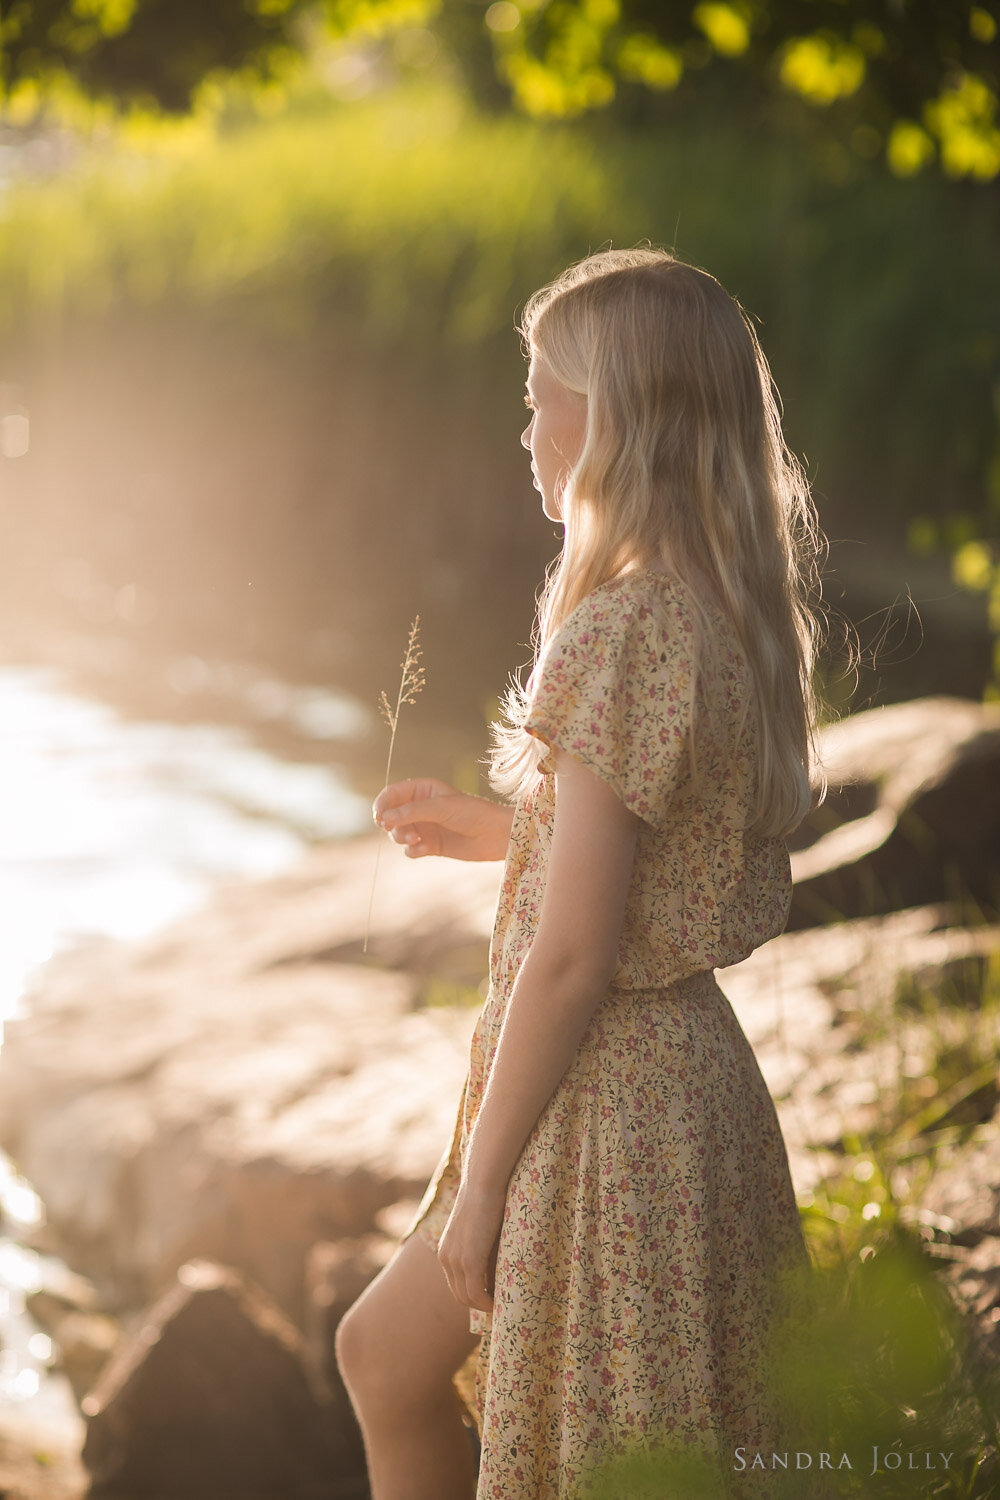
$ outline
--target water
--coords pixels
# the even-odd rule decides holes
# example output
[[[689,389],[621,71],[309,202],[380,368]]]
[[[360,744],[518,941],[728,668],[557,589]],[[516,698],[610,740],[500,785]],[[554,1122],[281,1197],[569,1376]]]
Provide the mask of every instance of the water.
[[[0,668],[0,893],[3,939],[0,949],[0,1021],[17,1015],[31,970],[58,950],[92,936],[137,939],[203,903],[213,884],[225,876],[263,877],[293,863],[313,840],[352,834],[370,825],[370,807],[335,766],[320,763],[333,743],[359,737],[367,727],[368,715],[347,696],[317,689],[297,689],[260,677],[245,683],[247,715],[279,720],[313,742],[316,763],[286,760],[256,744],[248,728],[231,724],[144,722],[124,719],[112,708],[65,691],[50,668]],[[176,675],[206,667],[180,661]]]
[[[216,702],[227,723],[132,719],[63,686],[56,670],[45,666],[0,665],[0,1025],[22,1012],[32,971],[57,951],[95,937],[137,940],[203,904],[218,881],[232,876],[265,877],[295,862],[312,841],[352,834],[370,826],[370,800],[356,793],[338,762],[370,731],[372,716],[346,694],[319,688],[295,687],[235,665],[178,657],[166,675],[177,704]],[[26,1296],[46,1280],[47,1261],[26,1244],[45,1216],[41,1202],[9,1161],[0,1156],[0,1376],[0,1411],[77,1438],[81,1423],[67,1381],[51,1372],[52,1344],[26,1312]]]

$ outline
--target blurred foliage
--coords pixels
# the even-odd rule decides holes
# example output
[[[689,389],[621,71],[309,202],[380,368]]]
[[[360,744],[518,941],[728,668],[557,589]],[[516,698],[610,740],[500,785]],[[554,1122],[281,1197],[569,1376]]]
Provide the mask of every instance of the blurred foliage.
[[[799,0],[734,0],[724,3],[652,3],[648,0],[558,0],[541,4],[503,0],[486,10],[499,72],[509,82],[515,101],[531,114],[569,115],[609,104],[623,85],[636,82],[655,92],[700,85],[708,71],[719,71],[733,88],[747,88],[747,76],[764,89],[784,88],[819,108],[838,107],[834,128],[864,151],[884,147],[892,171],[911,176],[938,154],[947,174],[989,180],[1000,172],[1000,131],[997,127],[998,54],[995,45],[1000,7],[949,3],[937,0],[895,6],[882,0],[858,0],[850,5],[824,0],[805,6]]]
[[[828,1417],[839,1439],[885,1452],[893,1448],[953,1452],[951,1472],[916,1481],[904,1468],[879,1474],[879,1494],[969,1497],[992,1497],[1000,1480],[1000,1367],[971,1323],[962,1316],[944,1275],[961,1240],[961,1227],[922,1207],[928,1187],[944,1169],[961,1175],[960,1148],[975,1141],[997,1111],[996,1063],[1000,1022],[1000,952],[947,965],[936,978],[905,975],[892,993],[851,1020],[852,1046],[868,1054],[881,1088],[873,1126],[861,1134],[849,1129],[840,1142],[841,1166],[801,1200],[802,1220],[818,1274],[819,1335],[807,1351],[791,1349],[790,1387],[804,1397],[806,1410],[828,1401]],[[896,1074],[885,1077],[875,1055],[887,1049],[896,1056]],[[868,1493],[859,1478],[844,1494]]]
[[[52,508],[52,537],[92,550],[106,532],[108,563],[123,587],[146,566],[151,593],[167,596],[169,546],[151,560],[126,563],[97,495],[132,491],[122,466],[171,475],[161,526],[173,535],[189,495],[204,589],[244,557],[248,571],[282,573],[281,616],[304,623],[288,601],[328,597],[330,557],[318,540],[336,530],[338,555],[364,548],[373,505],[407,562],[469,575],[474,552],[502,596],[532,589],[548,543],[526,511],[496,501],[520,493],[517,309],[532,289],[590,250],[649,239],[713,270],[753,314],[784,400],[786,435],[806,460],[828,533],[852,536],[897,550],[908,526],[915,551],[957,551],[960,581],[980,580],[1000,517],[1000,283],[995,275],[1000,203],[995,190],[929,173],[903,182],[849,144],[808,128],[812,113],[797,103],[798,135],[759,98],[709,87],[643,125],[610,112],[545,123],[472,105],[457,83],[435,83],[424,66],[405,86],[392,86],[392,67],[429,33],[412,27],[370,53],[350,46],[264,92],[247,78],[203,85],[199,110],[176,119],[139,112],[60,138],[64,170],[35,169],[31,151],[46,135],[7,127],[8,162],[23,149],[26,171],[7,179],[0,205],[0,329],[4,333],[2,442],[10,453],[30,404],[36,454],[26,515]],[[896,695],[937,688],[979,693],[987,673],[978,602],[945,606],[944,631],[931,630],[905,686],[892,661]],[[43,491],[39,441],[69,431],[88,448],[92,515]],[[235,469],[251,449],[259,455],[246,480],[259,520],[233,534],[238,506],[212,476],[215,459]],[[393,433],[371,462],[354,441],[359,420],[374,423],[389,400]],[[265,451],[295,446],[284,502],[260,478]],[[265,430],[244,442],[238,389],[259,378]],[[180,433],[200,432],[210,447],[185,468],[188,442],[161,452],[164,412]],[[899,589],[897,569],[869,580],[866,607],[876,609]],[[87,384],[74,417],[57,391],[71,371]],[[956,684],[952,643],[963,629],[978,634]],[[302,545],[281,519],[289,503],[313,530]],[[336,443],[338,464],[320,478],[305,474]],[[147,398],[140,405],[130,362],[141,368]]]
[[[274,80],[287,76],[299,55],[330,36],[364,39],[431,29],[483,101],[510,102],[530,115],[563,118],[618,103],[626,116],[649,111],[635,99],[714,86],[746,95],[791,94],[828,113],[833,134],[864,155],[883,150],[894,174],[910,176],[936,157],[947,175],[988,181],[1000,173],[1000,131],[997,120],[999,6],[997,1],[912,0],[904,6],[881,0],[812,0],[700,0],[407,0],[214,0],[210,8],[196,0],[11,0],[0,21],[3,92],[21,115],[42,96],[67,97],[74,87],[94,96],[185,111],[203,84],[231,71]]]
[[[793,1314],[771,1345],[770,1384],[781,1421],[775,1467],[768,1448],[756,1468],[753,1447],[721,1455],[717,1465],[689,1448],[622,1454],[606,1463],[594,1493],[601,1500],[720,1500],[737,1492],[753,1495],[755,1479],[768,1496],[866,1497],[876,1493],[885,1500],[993,1500],[1000,1491],[1000,1365],[983,1301],[978,1330],[955,1295],[947,1270],[970,1232],[922,1207],[922,1198],[942,1163],[942,1153],[974,1138],[976,1122],[951,1123],[954,1073],[943,1055],[923,1077],[932,1118],[912,1134],[911,1077],[903,1066],[917,1019],[927,1032],[928,1050],[961,1025],[969,1053],[985,1049],[996,1067],[997,1020],[1000,1015],[1000,953],[933,982],[910,977],[888,1001],[876,1032],[865,1026],[855,1037],[875,1068],[875,1044],[896,1036],[901,1066],[894,1087],[887,1088],[879,1126],[864,1136],[845,1134],[839,1167],[800,1199],[800,1216],[813,1267],[789,1282],[787,1294]],[[982,1017],[992,1017],[992,1042],[983,1037]],[[996,1114],[996,1093],[977,1123]],[[828,1454],[828,1469],[819,1471],[819,1453]]]
[[[635,237],[645,219],[641,204],[626,187],[616,193],[611,174],[571,133],[554,132],[541,153],[537,129],[518,120],[480,121],[452,93],[395,96],[339,108],[322,99],[315,113],[307,101],[283,120],[151,135],[147,140],[118,136],[118,144],[59,180],[20,184],[7,195],[0,246],[0,319],[8,327],[80,316],[101,317],[117,308],[185,303],[208,308],[238,302],[249,317],[276,321],[295,333],[325,311],[351,307],[362,315],[368,339],[410,343],[434,336],[452,344],[474,344],[511,327],[515,293],[558,264],[567,246],[586,246],[590,226],[601,223],[603,204],[618,199],[610,214]]]
[[[990,627],[994,639],[993,658],[993,675],[986,694],[988,700],[1000,703],[1000,543],[994,538],[978,538],[966,541],[957,547],[952,557],[952,572],[956,583],[967,591],[986,594]]]
[[[989,509],[983,519],[961,514],[956,517],[934,519],[924,516],[914,519],[909,526],[908,538],[911,551],[918,556],[944,552],[950,555],[952,577],[959,588],[968,593],[985,595],[989,627],[993,640],[992,673],[984,695],[987,701],[1000,702],[1000,417],[997,419],[997,451],[987,471]],[[987,523],[988,531],[982,529],[982,519]]]
[[[839,1253],[818,1255],[812,1273],[792,1288],[800,1313],[774,1342],[771,1385],[782,1420],[776,1439],[763,1450],[740,1445],[713,1461],[691,1447],[627,1451],[604,1464],[594,1490],[599,1500],[719,1500],[739,1492],[800,1500],[804,1494],[862,1498],[875,1492],[891,1500],[993,1500],[1000,1477],[1000,1371],[984,1361],[924,1239],[897,1219],[873,1229],[852,1204],[842,1216]],[[847,1206],[835,1196],[825,1206],[831,1211]],[[815,1213],[804,1220],[809,1239]]]
[[[160,105],[169,110],[187,110],[198,85],[212,74],[246,69],[266,78],[283,72],[297,47],[296,25],[307,8],[298,0],[214,0],[207,6],[200,0],[25,0],[9,0],[0,19],[0,40],[3,90],[19,113],[32,109],[39,95],[64,94],[75,84],[90,94]]]
[[[103,317],[118,310],[193,308],[206,317],[267,325],[292,338],[349,315],[366,346],[405,348],[430,365],[458,361],[509,384],[519,361],[512,320],[523,297],[567,263],[610,241],[625,245],[648,237],[713,270],[761,321],[763,342],[784,395],[790,440],[807,458],[818,488],[843,511],[895,518],[984,515],[996,446],[993,387],[1000,384],[1000,327],[995,256],[998,205],[994,197],[934,176],[900,184],[825,146],[791,151],[765,120],[695,115],[682,139],[669,130],[636,134],[605,122],[542,126],[513,116],[484,117],[450,90],[413,87],[338,107],[324,92],[304,90],[282,117],[263,122],[234,94],[214,124],[196,122],[144,138],[126,131],[55,180],[19,182],[6,193],[0,240],[0,323],[8,334]]]

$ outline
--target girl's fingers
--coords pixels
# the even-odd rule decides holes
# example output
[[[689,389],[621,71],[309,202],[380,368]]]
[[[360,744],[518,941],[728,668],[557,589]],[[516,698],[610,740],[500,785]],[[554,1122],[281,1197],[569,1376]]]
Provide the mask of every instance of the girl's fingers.
[[[395,843],[404,846],[406,853],[412,848],[421,847],[426,853],[430,845],[437,845],[440,841],[436,836],[436,831],[433,826],[429,827],[422,823],[407,823],[387,830],[389,838]]]
[[[398,813],[404,810],[408,804],[416,802],[420,806],[432,805],[435,800],[455,790],[447,784],[434,778],[424,778],[419,780],[411,779],[389,784],[380,791],[373,802],[373,816],[376,822],[381,821],[382,815],[391,810]]]
[[[374,800],[372,809],[375,822],[381,822],[385,813],[396,808],[412,799],[413,793],[413,782],[406,783],[396,783],[382,789]]]
[[[407,803],[396,807],[386,808],[376,819],[380,826],[387,831],[391,831],[413,821],[411,806]]]
[[[448,1262],[442,1262],[446,1278],[453,1295],[463,1305],[484,1312],[492,1312],[492,1299],[486,1287],[486,1266],[477,1264],[471,1267],[453,1266]]]
[[[390,811],[398,811],[416,798],[424,799],[428,793],[429,781],[419,782],[412,779],[389,784],[378,793],[373,804],[373,814],[377,822],[383,814]]]
[[[418,822],[444,822],[447,818],[447,809],[442,804],[444,799],[433,799],[408,802],[387,810],[377,820],[387,831]]]
[[[492,1310],[491,1300],[477,1272],[467,1277],[466,1282],[466,1293],[465,1302],[467,1306],[483,1312],[488,1312]]]

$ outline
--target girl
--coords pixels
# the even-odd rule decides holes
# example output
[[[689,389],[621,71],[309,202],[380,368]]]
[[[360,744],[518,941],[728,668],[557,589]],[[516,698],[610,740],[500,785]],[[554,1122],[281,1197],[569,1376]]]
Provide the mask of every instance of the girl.
[[[545,516],[564,524],[564,545],[540,598],[534,667],[526,686],[511,688],[492,754],[491,783],[508,804],[463,795],[439,780],[397,782],[378,794],[374,818],[411,858],[506,859],[490,956],[490,988],[472,1040],[470,1068],[453,1136],[401,1248],[340,1324],[337,1355],[365,1437],[374,1500],[470,1500],[475,1470],[451,1378],[477,1348],[474,1409],[482,1439],[477,1500],[556,1500],[591,1493],[603,1459],[631,1445],[689,1444],[714,1455],[723,1475],[777,1442],[763,1358],[782,1300],[783,1275],[807,1263],[781,1130],[754,1055],[714,975],[783,930],[791,891],[784,837],[810,808],[815,708],[811,685],[819,534],[803,473],[784,445],[770,374],[746,316],[713,278],[658,250],[638,249],[592,255],[530,299],[523,319],[530,421],[523,435]]]

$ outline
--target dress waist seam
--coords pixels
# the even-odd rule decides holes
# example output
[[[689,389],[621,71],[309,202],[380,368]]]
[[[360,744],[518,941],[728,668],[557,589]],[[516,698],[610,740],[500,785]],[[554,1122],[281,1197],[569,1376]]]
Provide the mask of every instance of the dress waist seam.
[[[639,985],[634,986],[610,984],[607,992],[609,996],[624,997],[647,994],[659,994],[709,980],[715,980],[716,968],[700,969],[674,979],[666,979],[659,984]]]

